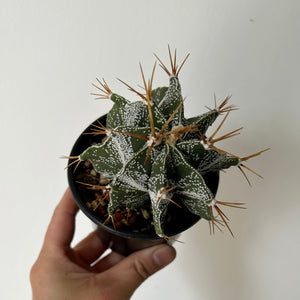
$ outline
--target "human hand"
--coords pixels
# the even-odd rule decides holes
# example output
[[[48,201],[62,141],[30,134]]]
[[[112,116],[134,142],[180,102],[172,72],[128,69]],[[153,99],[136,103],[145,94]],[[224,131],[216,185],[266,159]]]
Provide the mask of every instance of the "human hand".
[[[74,234],[75,224],[75,218],[78,208],[74,201],[69,189],[68,188],[55,210],[48,228],[40,254],[33,266],[30,273],[31,286],[34,300],[74,300],[107,299],[112,300],[123,299],[121,300],[129,299],[139,285],[151,275],[170,263],[175,258],[176,254],[174,248],[165,244],[156,246],[138,251],[126,257],[113,252],[91,266],[103,253],[107,248],[96,235],[94,231],[73,248],[69,247]]]

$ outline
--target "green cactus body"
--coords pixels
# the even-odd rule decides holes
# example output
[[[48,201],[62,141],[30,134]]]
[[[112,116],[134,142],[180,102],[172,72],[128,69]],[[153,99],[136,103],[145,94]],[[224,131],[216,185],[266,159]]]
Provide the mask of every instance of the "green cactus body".
[[[178,69],[176,65],[176,51],[174,61],[170,53],[172,72],[167,69],[159,59],[161,66],[169,75],[169,86],[152,89],[153,70],[152,77],[148,84],[144,81],[146,96],[128,87],[142,97],[140,101],[131,102],[120,96],[111,92],[105,81],[98,88],[103,92],[97,95],[101,98],[110,99],[115,103],[107,116],[107,127],[100,125],[99,133],[107,133],[107,139],[102,143],[94,145],[87,149],[79,156],[79,160],[88,160],[92,163],[95,170],[110,180],[108,187],[109,197],[108,213],[112,217],[117,210],[137,208],[148,201],[152,205],[154,227],[157,235],[164,236],[164,223],[167,209],[169,205],[175,205],[173,198],[180,198],[189,211],[211,222],[216,223],[216,219],[213,215],[212,208],[217,207],[217,201],[203,180],[203,175],[208,172],[216,172],[234,166],[241,166],[243,159],[218,149],[214,145],[214,137],[209,139],[205,136],[207,130],[222,113],[229,113],[235,106],[226,106],[228,98],[218,107],[198,116],[185,119],[183,109],[183,99],[178,74],[182,66]],[[225,138],[235,135],[235,131],[224,136]],[[221,222],[226,222],[221,214]],[[231,205],[238,207],[237,203]]]

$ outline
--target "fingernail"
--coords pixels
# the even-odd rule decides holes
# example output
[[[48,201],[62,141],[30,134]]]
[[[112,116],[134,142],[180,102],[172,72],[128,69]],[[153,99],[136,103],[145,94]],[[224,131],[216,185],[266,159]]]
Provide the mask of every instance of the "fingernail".
[[[174,260],[174,259],[176,255],[175,249],[173,247],[166,245],[161,246],[161,247],[154,251],[153,255],[153,259],[156,265],[160,266],[158,267],[163,267],[167,265]]]

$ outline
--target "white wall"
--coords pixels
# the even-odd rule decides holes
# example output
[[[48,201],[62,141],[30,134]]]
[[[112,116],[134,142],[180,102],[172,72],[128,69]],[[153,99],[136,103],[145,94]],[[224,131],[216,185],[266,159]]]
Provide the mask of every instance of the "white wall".
[[[243,134],[219,146],[242,156],[272,146],[271,151],[247,164],[265,176],[264,181],[249,175],[253,185],[251,189],[236,168],[222,175],[218,200],[247,202],[247,211],[230,210],[231,226],[236,236],[233,240],[228,233],[210,236],[207,224],[203,221],[180,237],[186,244],[175,244],[179,255],[173,264],[150,279],[137,291],[133,299],[203,299],[208,300],[296,299],[300,298],[299,278],[300,226],[299,215],[300,111],[299,64],[300,40],[299,1],[227,0],[103,1],[12,1],[2,0],[0,10],[0,69],[1,191],[0,228],[2,237],[0,263],[1,299],[30,299],[31,295],[28,277],[29,269],[38,254],[49,219],[67,184],[64,160],[58,159],[62,155],[67,155],[79,133],[92,121],[109,110],[111,104],[104,100],[96,101],[88,94],[94,91],[91,84],[98,77],[106,79],[114,90],[129,97],[130,93],[114,77],[119,77],[131,84],[141,83],[138,64],[141,60],[148,75],[154,62],[153,51],[166,60],[168,43],[178,49],[178,54],[182,59],[189,51],[191,55],[181,74],[183,94],[188,97],[185,106],[188,115],[205,112],[205,105],[212,106],[214,92],[219,102],[229,94],[233,95],[232,102],[241,108],[233,113],[223,132],[245,126]],[[78,218],[75,242],[92,230],[89,222],[81,213]],[[156,74],[154,86],[167,84],[167,78],[160,69]]]

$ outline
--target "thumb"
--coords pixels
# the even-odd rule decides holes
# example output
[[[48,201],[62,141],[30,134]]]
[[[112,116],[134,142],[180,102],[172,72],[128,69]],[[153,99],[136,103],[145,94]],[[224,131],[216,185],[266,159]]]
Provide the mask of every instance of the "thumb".
[[[113,282],[117,285],[115,291],[117,290],[119,295],[121,296],[120,299],[125,299],[126,295],[129,298],[134,292],[140,284],[153,274],[167,265],[174,260],[176,256],[176,252],[174,248],[166,244],[162,244],[141,250],[134,253],[124,259],[118,264],[105,273],[110,277],[117,279]]]

